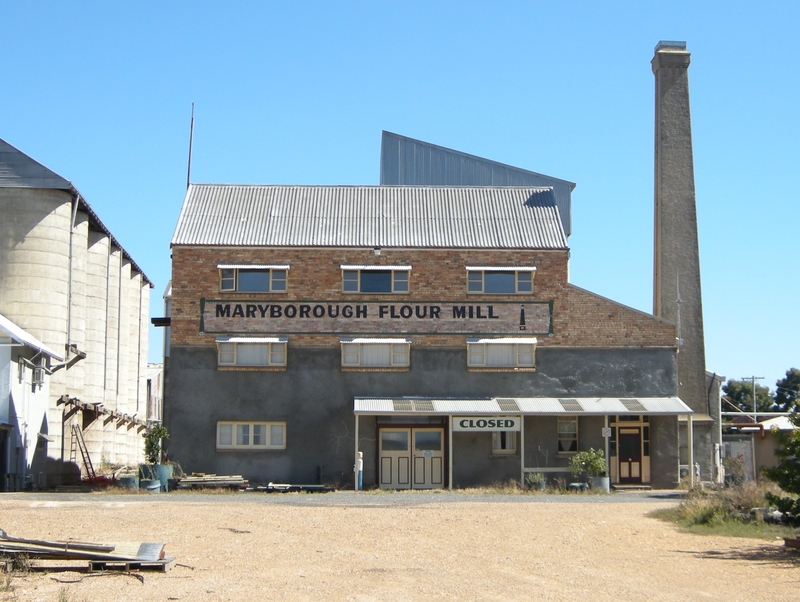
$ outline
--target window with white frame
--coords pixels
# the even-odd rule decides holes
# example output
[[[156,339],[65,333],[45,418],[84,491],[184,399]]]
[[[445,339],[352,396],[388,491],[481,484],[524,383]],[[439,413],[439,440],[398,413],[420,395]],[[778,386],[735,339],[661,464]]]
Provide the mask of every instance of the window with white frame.
[[[516,454],[516,431],[498,431],[492,433],[492,453],[500,455],[505,454]]]
[[[286,367],[288,337],[218,337],[216,341],[218,349],[218,366],[223,367]]]
[[[468,353],[468,367],[473,368],[534,368],[536,338],[519,338],[477,339],[467,339]]]
[[[533,278],[536,267],[477,267],[467,266],[468,293],[495,294],[529,294],[533,292]]]
[[[342,347],[342,366],[349,368],[357,367],[376,368],[404,368],[410,366],[410,339],[383,339],[349,338],[340,340]]]
[[[224,292],[248,292],[271,293],[284,293],[287,289],[287,276],[289,265],[253,265],[219,264],[218,268],[220,272],[220,290]]]
[[[216,446],[218,450],[235,450],[252,451],[282,449],[286,449],[286,422],[244,422],[224,421],[217,423],[217,441]]]
[[[565,417],[558,417],[558,453],[567,454],[577,453],[578,449],[578,418],[575,416],[569,416]]]
[[[341,265],[342,275],[342,290],[346,293],[385,293],[400,294],[409,292],[409,278],[411,266],[386,266],[364,265]]]

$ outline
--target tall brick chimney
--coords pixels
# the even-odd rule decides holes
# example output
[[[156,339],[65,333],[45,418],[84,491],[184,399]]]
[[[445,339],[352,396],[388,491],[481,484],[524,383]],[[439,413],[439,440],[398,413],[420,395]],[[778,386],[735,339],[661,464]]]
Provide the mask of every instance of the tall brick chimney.
[[[656,46],[651,65],[655,78],[655,226],[654,249],[654,315],[680,324],[678,361],[679,397],[696,412],[709,413],[706,390],[705,355],[692,142],[688,81],[690,57],[685,42],[662,41]]]

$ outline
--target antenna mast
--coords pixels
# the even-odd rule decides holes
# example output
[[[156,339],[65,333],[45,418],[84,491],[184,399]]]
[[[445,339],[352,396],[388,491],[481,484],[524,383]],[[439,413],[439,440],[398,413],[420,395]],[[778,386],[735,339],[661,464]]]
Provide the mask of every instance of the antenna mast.
[[[194,122],[194,103],[192,103],[190,130],[189,148],[188,157],[187,180],[187,190],[190,184],[191,165],[192,157],[193,134]]]

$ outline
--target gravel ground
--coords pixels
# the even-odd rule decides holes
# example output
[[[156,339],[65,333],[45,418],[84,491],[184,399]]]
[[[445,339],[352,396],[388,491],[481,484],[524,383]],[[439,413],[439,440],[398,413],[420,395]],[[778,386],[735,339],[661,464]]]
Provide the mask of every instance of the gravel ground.
[[[126,573],[89,574],[75,571],[12,575],[10,587],[0,575],[0,600],[55,602],[150,600],[218,601],[227,600],[575,600],[743,600],[797,601],[800,597],[800,555],[784,548],[782,542],[690,535],[646,515],[652,510],[677,504],[677,495],[668,493],[558,496],[444,493],[369,493],[338,492],[326,494],[200,493],[142,494],[86,494],[64,493],[0,494],[0,526],[13,536],[53,540],[164,542],[177,563],[168,573],[143,572],[143,582]]]

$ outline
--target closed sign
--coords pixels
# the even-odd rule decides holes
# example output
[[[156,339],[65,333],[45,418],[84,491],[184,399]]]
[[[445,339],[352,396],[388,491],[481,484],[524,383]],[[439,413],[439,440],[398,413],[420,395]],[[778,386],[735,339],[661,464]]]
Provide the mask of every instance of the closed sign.
[[[487,432],[504,431],[520,431],[520,419],[517,417],[453,417],[453,431],[483,431]]]

